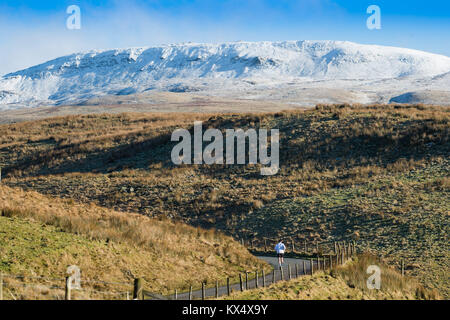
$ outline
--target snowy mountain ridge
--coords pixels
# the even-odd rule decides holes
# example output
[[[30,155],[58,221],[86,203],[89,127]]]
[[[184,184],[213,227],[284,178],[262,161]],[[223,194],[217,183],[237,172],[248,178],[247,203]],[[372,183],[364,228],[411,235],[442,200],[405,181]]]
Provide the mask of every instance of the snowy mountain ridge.
[[[105,50],[98,50],[61,57],[27,69],[8,74],[0,78],[0,110],[4,109],[42,105],[78,104],[91,98],[112,95],[129,95],[153,90],[178,92],[195,91],[199,92],[237,90],[252,87],[271,88],[282,87],[290,83],[327,83],[327,87],[342,87],[342,83],[351,82],[353,87],[357,87],[359,82],[375,81],[426,82],[440,81],[445,88],[450,70],[450,57],[409,49],[372,45],[364,45],[343,41],[285,41],[283,42],[239,42],[219,44],[183,44],[154,47]]]

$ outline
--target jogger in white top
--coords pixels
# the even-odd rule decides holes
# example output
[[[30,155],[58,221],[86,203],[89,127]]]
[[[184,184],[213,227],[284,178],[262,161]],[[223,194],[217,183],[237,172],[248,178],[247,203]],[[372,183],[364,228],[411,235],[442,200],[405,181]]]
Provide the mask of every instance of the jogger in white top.
[[[281,267],[284,262],[284,253],[286,248],[282,240],[280,240],[278,244],[275,246],[275,250],[277,254],[278,258],[279,266]]]

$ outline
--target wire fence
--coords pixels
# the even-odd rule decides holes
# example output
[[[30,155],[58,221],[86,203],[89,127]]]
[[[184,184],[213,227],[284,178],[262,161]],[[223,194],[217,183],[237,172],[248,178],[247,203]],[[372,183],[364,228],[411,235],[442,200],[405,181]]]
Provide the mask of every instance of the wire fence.
[[[305,241],[301,246],[298,242],[287,243],[286,259],[295,258],[294,262],[278,268],[247,271],[234,276],[220,279],[213,282],[205,282],[195,285],[189,284],[180,290],[176,289],[170,294],[161,294],[149,291],[144,288],[145,284],[143,279],[132,279],[128,282],[121,282],[80,279],[78,287],[73,276],[63,277],[53,277],[6,274],[0,273],[0,300],[137,300],[155,299],[162,300],[189,300],[217,298],[237,292],[268,286],[277,282],[289,280],[306,275],[312,275],[315,271],[331,269],[343,264],[357,254],[363,251],[357,247],[357,242],[353,241],[348,242],[342,241],[315,242],[309,243]],[[272,244],[277,243],[275,239],[260,239],[256,241],[241,241],[243,245],[248,245],[251,252],[268,256],[272,250]],[[403,276],[405,271],[404,259],[399,265]]]

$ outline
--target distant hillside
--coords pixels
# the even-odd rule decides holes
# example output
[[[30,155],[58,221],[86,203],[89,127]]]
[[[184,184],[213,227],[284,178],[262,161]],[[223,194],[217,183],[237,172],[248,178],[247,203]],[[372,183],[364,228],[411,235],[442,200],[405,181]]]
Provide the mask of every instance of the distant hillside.
[[[449,108],[394,105],[353,106],[349,105],[322,105],[313,110],[258,114],[220,115],[192,114],[135,114],[74,116],[0,126],[0,162],[3,166],[3,184],[88,203],[92,202],[117,210],[184,221],[190,225],[219,229],[234,237],[259,240],[282,237],[301,241],[357,240],[360,247],[377,252],[393,264],[398,264],[401,257],[407,261],[407,274],[419,276],[425,286],[439,288],[442,295],[448,297],[450,285],[448,281],[449,263],[449,164],[450,154],[449,131]],[[271,177],[262,177],[257,166],[174,166],[169,157],[174,143],[169,141],[174,128],[192,129],[194,120],[204,120],[204,126],[224,130],[228,128],[280,128],[280,173]]]

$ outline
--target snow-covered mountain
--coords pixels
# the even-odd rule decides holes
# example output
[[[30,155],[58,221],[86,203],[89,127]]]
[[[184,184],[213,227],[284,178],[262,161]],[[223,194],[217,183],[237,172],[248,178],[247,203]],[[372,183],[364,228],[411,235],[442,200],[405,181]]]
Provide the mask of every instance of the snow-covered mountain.
[[[220,44],[185,44],[156,47],[120,49],[79,53],[63,57],[20,71],[8,74],[0,78],[0,109],[46,105],[78,104],[90,99],[104,96],[137,94],[153,90],[159,91],[212,93],[225,95],[230,94],[242,98],[260,98],[267,90],[291,88],[338,89],[371,93],[361,98],[361,102],[376,102],[382,92],[391,92],[391,96],[385,98],[386,102],[393,96],[416,90],[432,90],[449,91],[450,57],[408,49],[371,45],[362,45],[349,42],[333,41],[287,41],[283,42],[240,42]],[[302,103],[297,94],[293,102]]]

